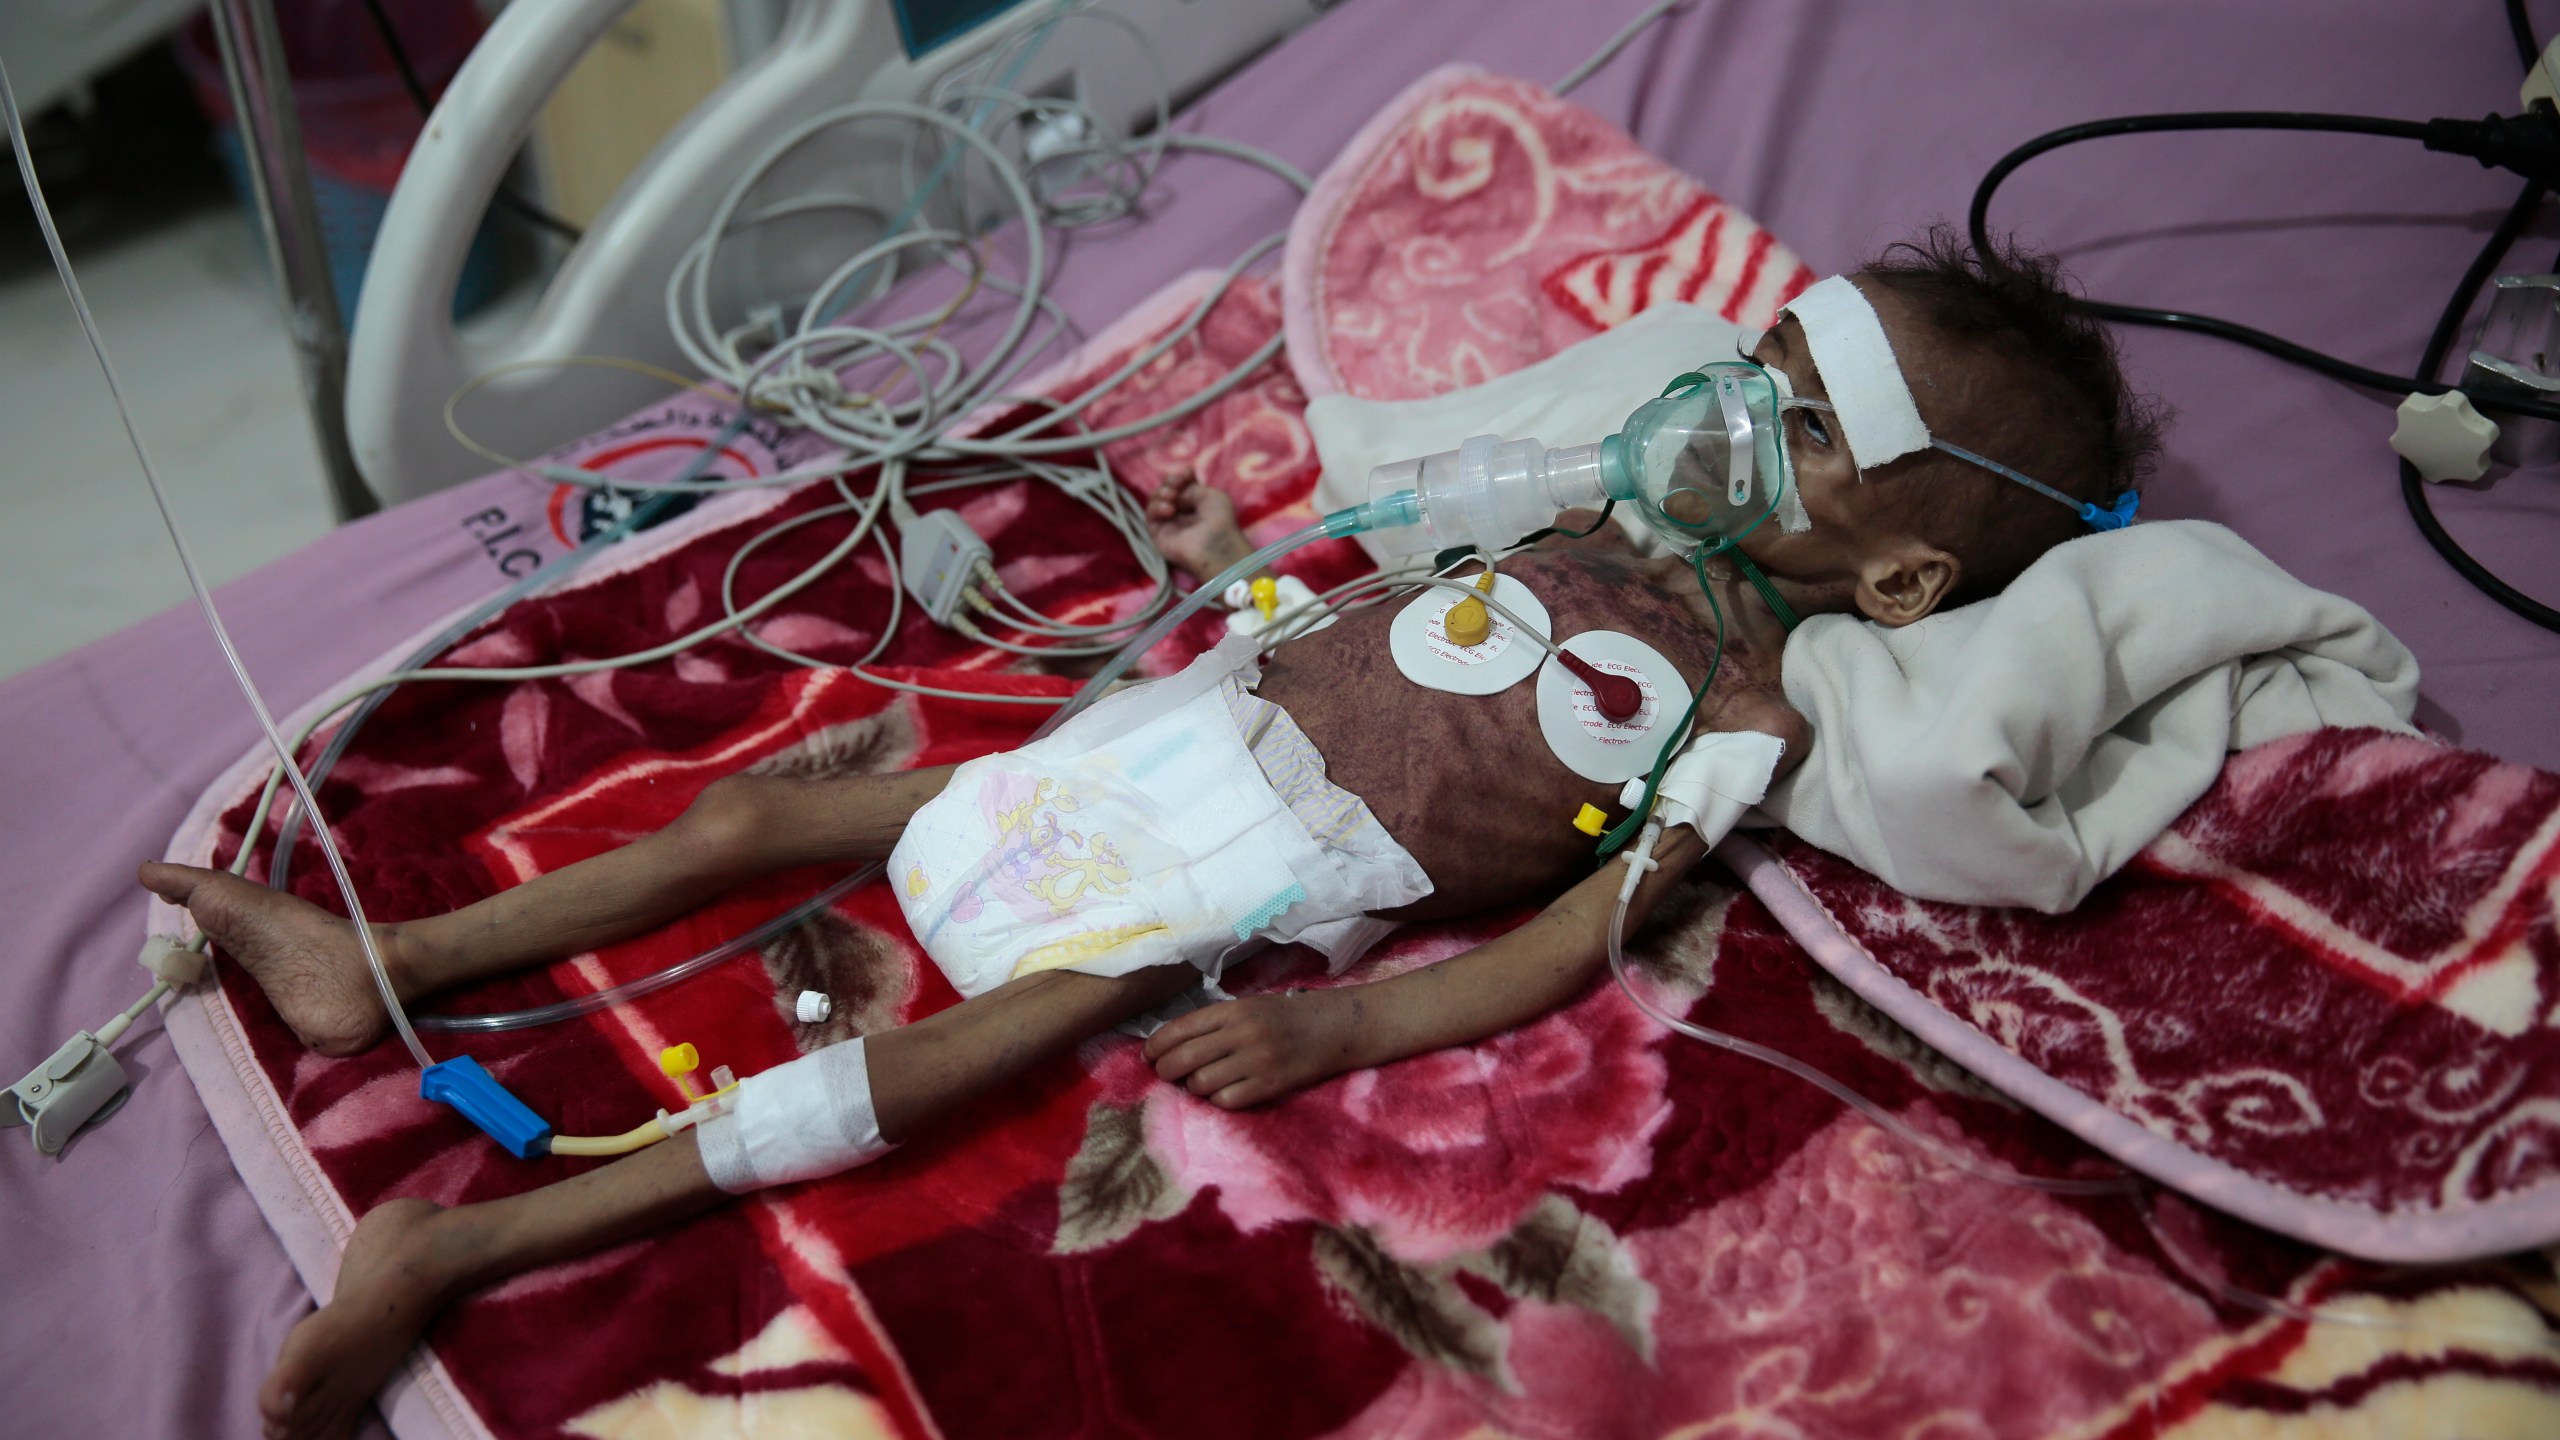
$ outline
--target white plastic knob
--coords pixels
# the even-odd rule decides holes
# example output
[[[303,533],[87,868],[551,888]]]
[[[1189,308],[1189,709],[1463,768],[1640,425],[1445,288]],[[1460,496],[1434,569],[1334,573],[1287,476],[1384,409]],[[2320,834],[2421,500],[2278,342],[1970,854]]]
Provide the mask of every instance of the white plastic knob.
[[[799,1023],[812,1025],[822,1023],[828,1019],[832,1011],[831,997],[824,993],[812,990],[804,990],[798,995],[796,1005],[796,1016]]]
[[[2560,71],[2560,37],[2555,37],[2528,73],[2520,89],[2520,108],[2529,111],[2538,103],[2560,104],[2560,86],[2555,86],[2554,73]]]
[[[2432,396],[2411,394],[2397,407],[2398,424],[2390,439],[2391,446],[2430,482],[2477,481],[2488,471],[2490,450],[2500,433],[2497,424],[2480,413],[2459,390]]]

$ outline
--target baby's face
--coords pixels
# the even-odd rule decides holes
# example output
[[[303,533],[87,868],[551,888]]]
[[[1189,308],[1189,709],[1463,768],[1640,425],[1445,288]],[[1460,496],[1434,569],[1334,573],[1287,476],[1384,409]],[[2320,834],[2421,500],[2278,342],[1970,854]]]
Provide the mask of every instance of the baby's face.
[[[1772,520],[1760,524],[1740,544],[1744,552],[1769,573],[1811,583],[1846,578],[1882,542],[1897,535],[1879,480],[1924,457],[1906,456],[1862,478],[1834,415],[1799,408],[1786,411],[1784,423],[1794,481],[1812,528],[1788,535]],[[1935,432],[1942,422],[1935,386],[1925,381],[1936,368],[1941,348],[1913,319],[1901,298],[1879,287],[1868,291],[1927,422]],[[1828,401],[1828,394],[1797,321],[1790,315],[1762,336],[1749,358],[1787,376],[1795,396]]]

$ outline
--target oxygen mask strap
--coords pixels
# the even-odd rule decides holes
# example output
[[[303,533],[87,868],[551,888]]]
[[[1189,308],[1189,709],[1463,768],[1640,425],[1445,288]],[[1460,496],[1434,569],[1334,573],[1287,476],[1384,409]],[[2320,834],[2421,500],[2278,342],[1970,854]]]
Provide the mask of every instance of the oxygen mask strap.
[[[1731,547],[1728,553],[1745,578],[1769,606],[1786,630],[1791,633],[1801,624],[1801,619],[1759,567],[1739,547]]]

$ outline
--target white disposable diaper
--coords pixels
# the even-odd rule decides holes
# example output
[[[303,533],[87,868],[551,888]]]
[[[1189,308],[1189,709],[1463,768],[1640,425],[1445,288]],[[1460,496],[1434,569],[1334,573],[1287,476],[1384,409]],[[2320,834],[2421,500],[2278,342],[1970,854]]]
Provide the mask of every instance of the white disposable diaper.
[[[1380,933],[1364,912],[1405,905],[1430,893],[1428,877],[1356,800],[1335,789],[1346,813],[1319,838],[1282,797],[1239,728],[1231,702],[1253,677],[1253,640],[1235,635],[1179,674],[1107,697],[1045,739],[960,766],[945,791],[910,818],[887,873],[913,934],[962,995],[971,997],[1038,970],[1067,969],[1107,976],[1172,962],[1194,965],[1214,982],[1226,960],[1248,943],[1306,941],[1348,963],[1343,951]],[[1260,723],[1288,725],[1273,706]],[[1295,752],[1314,756],[1290,726]]]

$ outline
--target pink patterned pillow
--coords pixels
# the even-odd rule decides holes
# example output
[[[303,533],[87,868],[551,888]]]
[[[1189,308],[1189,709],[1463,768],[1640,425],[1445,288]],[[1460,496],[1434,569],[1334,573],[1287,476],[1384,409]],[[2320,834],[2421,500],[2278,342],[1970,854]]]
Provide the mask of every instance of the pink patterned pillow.
[[[1291,227],[1284,276],[1288,352],[1308,397],[1340,393],[1375,399],[1413,399],[1473,385],[1528,365],[1660,302],[1706,305],[1741,325],[1763,325],[1814,277],[1809,268],[1750,217],[1644,150],[1622,130],[1528,82],[1451,65],[1429,73],[1379,112],[1320,178]]]

